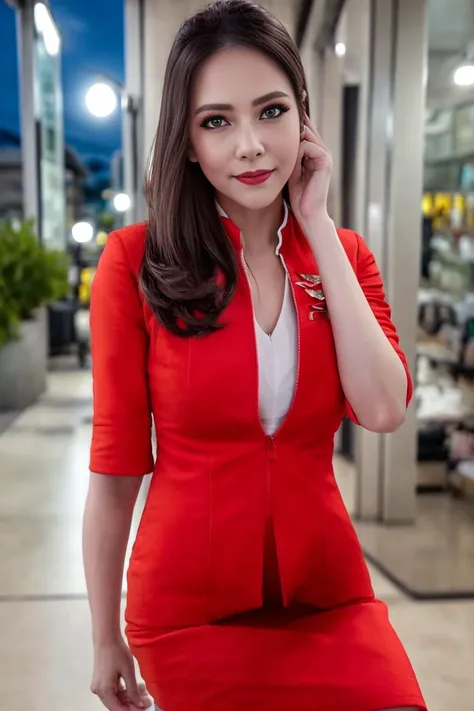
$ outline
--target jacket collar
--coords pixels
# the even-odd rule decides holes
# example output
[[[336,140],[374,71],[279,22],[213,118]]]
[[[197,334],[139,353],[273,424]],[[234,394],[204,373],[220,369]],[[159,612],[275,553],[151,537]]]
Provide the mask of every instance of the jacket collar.
[[[216,206],[225,229],[234,246],[237,250],[241,250],[243,245],[242,244],[241,231],[232,221],[216,200]],[[278,230],[278,242],[274,253],[278,256],[283,244],[284,238],[288,237],[288,233],[290,228],[290,210],[285,200],[283,203],[284,211],[282,222]]]

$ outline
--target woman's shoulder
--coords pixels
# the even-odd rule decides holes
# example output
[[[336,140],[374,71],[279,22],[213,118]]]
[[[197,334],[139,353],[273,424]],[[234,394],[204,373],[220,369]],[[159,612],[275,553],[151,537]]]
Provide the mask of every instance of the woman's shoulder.
[[[148,228],[148,222],[144,222],[138,223],[118,229],[110,233],[106,245],[106,251],[119,251],[129,266],[132,273],[136,275],[139,273],[145,250],[145,244]]]

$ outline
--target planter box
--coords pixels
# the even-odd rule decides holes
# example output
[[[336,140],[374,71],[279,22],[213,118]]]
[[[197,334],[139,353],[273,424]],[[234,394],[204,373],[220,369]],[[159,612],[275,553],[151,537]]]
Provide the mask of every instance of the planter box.
[[[21,410],[35,402],[44,391],[46,387],[47,365],[47,324],[46,313],[45,309],[40,309],[33,320],[21,322],[20,331],[20,338],[10,342],[0,348],[0,410]]]

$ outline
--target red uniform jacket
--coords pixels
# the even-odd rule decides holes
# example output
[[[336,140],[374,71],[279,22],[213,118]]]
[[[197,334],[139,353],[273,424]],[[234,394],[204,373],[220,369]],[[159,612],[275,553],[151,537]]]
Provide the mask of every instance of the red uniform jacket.
[[[200,625],[260,607],[265,566],[265,531],[269,518],[273,522],[283,603],[310,603],[319,608],[331,608],[352,601],[374,597],[361,549],[334,478],[332,464],[334,435],[345,413],[355,419],[341,386],[330,319],[321,298],[317,264],[305,236],[291,213],[283,233],[281,252],[290,278],[297,312],[299,330],[297,383],[293,404],[279,431],[271,438],[264,433],[259,418],[257,357],[251,294],[244,272],[241,268],[234,297],[222,316],[226,327],[214,334],[197,338],[179,338],[160,326],[139,291],[137,280],[144,251],[145,223],[120,230],[111,234],[94,279],[91,308],[94,408],[91,471],[111,475],[140,476],[154,471],[128,574],[127,622],[133,631]],[[407,368],[384,295],[382,283],[374,258],[360,236],[349,230],[339,230],[339,236],[368,301],[386,335]],[[222,218],[228,235],[239,252],[239,230],[227,218]],[[154,463],[151,442],[152,414],[157,436],[157,457]]]

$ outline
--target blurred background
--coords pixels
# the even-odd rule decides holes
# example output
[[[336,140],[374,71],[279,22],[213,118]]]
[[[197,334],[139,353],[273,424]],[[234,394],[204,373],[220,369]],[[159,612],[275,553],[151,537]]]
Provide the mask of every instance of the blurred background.
[[[270,0],[264,2],[284,23],[301,49],[310,88],[312,115],[335,160],[329,207],[336,223],[360,231],[377,257],[396,324],[416,380],[415,398],[404,426],[390,437],[364,432],[345,420],[336,438],[335,466],[339,485],[360,537],[378,596],[388,603],[392,620],[413,662],[430,711],[473,711],[474,699],[474,1],[470,0]],[[171,42],[181,22],[206,3],[196,0],[49,0],[0,0],[1,83],[0,122],[0,555],[0,711],[92,711],[101,705],[89,692],[92,655],[81,555],[81,518],[88,482],[88,458],[92,405],[88,315],[90,288],[98,260],[111,230],[146,219],[143,179],[158,117],[164,69]]]

